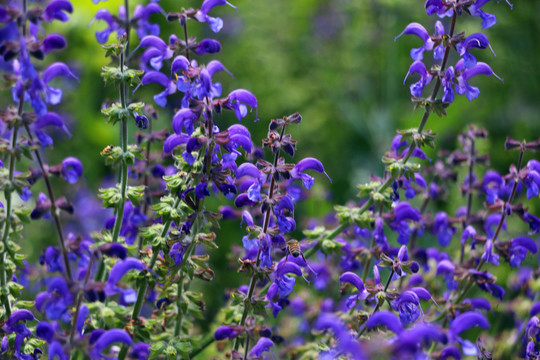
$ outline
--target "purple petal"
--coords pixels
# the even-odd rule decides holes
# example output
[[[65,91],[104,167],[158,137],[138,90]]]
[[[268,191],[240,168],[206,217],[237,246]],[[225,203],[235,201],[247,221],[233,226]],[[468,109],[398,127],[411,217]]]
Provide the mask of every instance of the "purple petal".
[[[455,336],[459,335],[460,333],[469,329],[472,327],[478,326],[484,329],[491,327],[488,321],[482,314],[478,312],[467,312],[456,317],[451,324],[449,329],[451,333]]]
[[[406,26],[406,27],[402,33],[397,36],[394,40],[395,41],[400,37],[405,34],[406,35],[411,35],[409,34],[415,35],[421,38],[424,42],[428,41],[429,38],[430,40],[430,36],[426,29],[420,24],[415,22],[413,22]]]
[[[131,270],[138,270],[140,271],[144,269],[144,266],[138,258],[129,257],[124,260],[121,260],[116,263],[111,270],[107,283],[109,285],[116,285],[127,272]]]
[[[188,143],[187,142],[190,138],[191,137],[185,134],[178,135],[176,134],[172,134],[165,140],[164,145],[164,152],[167,154],[171,153],[174,148],[180,145],[184,144]]]
[[[534,241],[527,237],[522,236],[524,237],[519,237],[515,238],[511,241],[512,245],[512,247],[522,247],[528,250],[530,253],[535,254],[537,253],[537,247]]]
[[[261,173],[258,168],[254,165],[250,163],[244,163],[239,166],[237,171],[236,174],[236,178],[239,179],[244,176],[248,176],[257,179],[261,176]]]
[[[171,67],[171,72],[173,73],[177,73],[180,69],[186,71],[188,70],[189,62],[189,61],[185,56],[181,55],[178,55],[173,61]]]
[[[58,76],[63,76],[67,77],[70,76],[78,80],[78,78],[69,70],[68,66],[63,63],[59,62],[56,62],[52,64],[43,72],[43,80],[46,84],[48,83],[54,78]]]
[[[104,350],[114,343],[122,343],[128,345],[132,344],[132,340],[130,336],[126,331],[118,329],[113,329],[105,332],[99,337],[94,346],[90,352],[91,358],[96,359],[100,359],[104,357],[101,354],[103,350]]]
[[[64,37],[58,34],[51,34],[47,36],[46,36],[42,44],[43,52],[46,54],[53,50],[57,50],[62,49],[66,47],[66,41]]]
[[[349,283],[355,286],[361,294],[365,289],[364,285],[363,283],[359,276],[354,273],[350,272],[345,272],[340,276],[339,281],[341,283]]]
[[[387,328],[398,335],[403,329],[398,317],[392,312],[383,310],[384,311],[379,311],[373,314],[367,321],[366,326],[370,329],[377,326],[383,326]]]

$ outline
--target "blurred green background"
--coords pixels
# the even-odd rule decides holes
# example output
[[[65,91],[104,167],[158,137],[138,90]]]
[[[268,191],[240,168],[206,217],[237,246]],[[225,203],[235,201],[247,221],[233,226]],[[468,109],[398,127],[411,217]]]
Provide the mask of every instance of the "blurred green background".
[[[421,22],[431,34],[437,17],[428,17],[423,10],[424,1],[396,0],[284,0],[258,1],[232,0],[239,12],[229,7],[216,7],[211,14],[221,17],[226,25],[220,33],[212,34],[207,25],[189,22],[190,36],[217,38],[222,44],[222,53],[200,58],[203,63],[218,58],[234,75],[233,79],[223,72],[214,77],[223,84],[224,95],[237,88],[247,88],[258,97],[260,122],[253,123],[254,112],[243,120],[256,144],[265,136],[269,119],[300,111],[304,122],[291,131],[298,142],[297,159],[311,155],[321,160],[334,183],[328,184],[324,177],[318,175],[314,191],[320,196],[303,206],[296,222],[300,224],[310,216],[320,216],[332,208],[332,204],[342,204],[355,195],[355,184],[367,181],[370,173],[382,174],[380,158],[388,148],[397,128],[417,127],[422,114],[420,110],[414,111],[410,99],[409,87],[411,79],[403,86],[403,79],[412,61],[409,55],[410,48],[423,45],[416,36],[404,36],[394,43],[394,39],[410,21]],[[440,135],[437,142],[440,148],[453,149],[456,145],[456,134],[472,123],[487,128],[491,137],[482,147],[491,153],[492,168],[505,171],[516,155],[503,152],[506,135],[519,139],[534,139],[540,134],[539,67],[540,50],[538,44],[540,1],[516,1],[513,11],[504,1],[485,4],[484,10],[497,16],[498,24],[485,31],[497,56],[486,50],[472,50],[477,59],[489,63],[496,74],[505,79],[504,84],[494,77],[479,76],[470,82],[481,89],[480,97],[472,102],[458,95],[444,118],[430,117],[427,127]],[[73,0],[75,10],[70,22],[53,25],[54,31],[66,35],[69,47],[55,58],[69,63],[78,75],[80,83],[69,82],[60,112],[68,119],[73,135],[70,141],[57,141],[54,150],[46,150],[52,164],[69,155],[79,157],[85,165],[85,186],[95,192],[111,169],[105,166],[99,153],[106,145],[118,143],[118,131],[106,122],[99,110],[106,99],[117,99],[117,91],[104,86],[99,74],[102,66],[108,64],[93,32],[105,28],[101,21],[88,26],[98,8],[105,7],[116,13],[120,1],[110,1],[96,5],[89,0]],[[214,292],[221,295],[221,289],[246,281],[243,277],[229,276],[226,257],[213,256],[217,273]],[[218,241],[224,250],[232,243],[240,244],[242,233],[237,224],[226,223]],[[154,14],[150,21],[162,23],[162,37],[166,39],[171,33],[183,37],[179,23],[167,24],[162,15]],[[457,31],[481,32],[480,19],[465,15],[458,20]],[[202,2],[163,0],[159,3],[166,12],[178,12],[183,7],[198,7]],[[171,127],[172,107],[161,111],[154,129]],[[136,92],[136,98],[152,103],[151,97],[160,88],[151,86]],[[216,120],[222,129],[238,121],[231,112]],[[169,98],[169,104],[179,104],[177,98]],[[50,244],[56,240],[51,232]],[[133,7],[142,1],[131,1]],[[134,34],[131,41],[139,43]],[[429,64],[430,53],[425,56]],[[131,134],[136,130],[132,123]],[[77,192],[72,186],[68,191]]]

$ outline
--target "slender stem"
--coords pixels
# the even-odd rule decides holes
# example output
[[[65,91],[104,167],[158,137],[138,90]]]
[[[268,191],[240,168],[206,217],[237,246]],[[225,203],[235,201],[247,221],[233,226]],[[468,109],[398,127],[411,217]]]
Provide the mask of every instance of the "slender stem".
[[[183,312],[181,309],[182,301],[182,294],[184,290],[184,285],[183,285],[185,277],[185,273],[182,266],[180,270],[179,280],[177,284],[177,315],[175,325],[175,329],[174,336],[176,337],[180,336],[181,328],[182,328]],[[183,260],[183,264],[186,264],[188,260],[193,253],[195,249],[195,244],[193,241],[188,247],[185,252]],[[192,232],[194,236],[198,233],[198,229],[193,229]]]
[[[279,158],[280,150],[279,147],[275,154],[273,164],[272,171],[270,175],[271,179],[268,197],[268,207],[266,210],[261,236],[265,236],[269,227],[271,209],[270,202],[272,200],[276,184],[274,174]],[[256,283],[257,282],[255,269],[250,280],[248,292],[244,300],[244,309],[239,326],[244,327],[251,304],[252,299]],[[255,268],[258,268],[261,261],[260,257],[262,250],[261,244],[260,243],[256,259]],[[237,337],[236,337],[233,344],[233,348],[236,352],[240,345]],[[279,142],[283,137],[286,126],[284,125],[282,128]],[[231,360],[233,355],[231,351]]]
[[[192,351],[189,355],[189,358],[193,358],[199,354],[216,340],[212,332],[211,334],[209,334],[203,339],[201,344],[200,345],[197,349]]]
[[[65,240],[59,216],[56,205],[56,199],[53,192],[48,172],[44,165],[39,149],[35,149],[34,152],[35,157],[40,167],[46,187],[49,199],[51,203],[51,213],[53,217],[55,224],[56,230],[61,248],[65,265],[67,276],[72,281],[72,276],[68,256],[68,252],[65,244]],[[24,124],[27,135],[32,142],[34,138],[32,134],[28,125]]]
[[[128,178],[128,164],[125,158],[121,161],[121,181],[120,190],[121,196],[120,201],[116,210],[116,218],[113,230],[112,241],[117,243],[123,220],[126,197]],[[128,128],[127,119],[121,119],[121,146],[123,154],[126,154],[128,149]],[[120,89],[120,95],[121,105],[123,109],[127,109],[126,83],[122,82]],[[123,73],[125,66],[124,62],[125,60],[124,52],[125,54],[125,48],[120,55],[120,68]]]
[[[249,335],[246,335],[246,342],[245,349],[244,353],[243,360],[247,360],[249,347],[250,337]]]
[[[125,53],[128,54],[130,53],[130,35],[131,25],[129,4],[129,0],[124,0],[125,14],[125,22],[126,26],[125,30],[126,34],[126,42],[125,49],[126,49]]]
[[[185,51],[186,57],[189,61],[190,59],[190,54],[188,46],[188,35],[187,22],[184,18],[183,25],[184,31],[185,47]]]

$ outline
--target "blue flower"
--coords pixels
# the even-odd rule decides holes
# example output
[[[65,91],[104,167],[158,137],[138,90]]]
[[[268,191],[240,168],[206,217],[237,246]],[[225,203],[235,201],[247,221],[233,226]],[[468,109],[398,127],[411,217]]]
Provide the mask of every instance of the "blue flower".
[[[393,307],[399,312],[400,321],[404,326],[412,322],[416,321],[422,312],[422,310],[420,307],[419,297],[415,292],[407,290],[400,295],[393,303]]]
[[[300,179],[306,189],[310,189],[314,183],[314,178],[309,175],[303,173],[308,170],[314,170],[320,173],[324,173],[328,178],[331,182],[331,180],[327,173],[326,173],[322,164],[319,160],[311,157],[303,159],[296,164],[294,168],[290,172],[290,174],[293,179]]]
[[[471,328],[477,326],[486,329],[490,327],[488,320],[479,312],[467,312],[458,316],[454,319],[450,325],[448,334],[450,342],[459,342],[462,346],[463,353],[468,356],[475,356],[478,351],[477,347],[468,340],[462,339],[459,335],[463,332]]]
[[[195,19],[201,22],[207,22],[210,26],[211,30],[216,33],[220,31],[223,26],[223,22],[221,18],[217,17],[212,17],[207,14],[216,6],[228,5],[236,10],[238,9],[226,0],[205,0],[201,6],[201,8],[195,15]]]
[[[261,337],[256,344],[251,350],[249,354],[249,356],[257,357],[261,357],[263,352],[269,352],[274,347],[274,343],[269,338],[265,337]]]
[[[227,100],[223,105],[224,108],[229,109],[234,111],[237,118],[240,120],[247,115],[247,106],[251,107],[256,109],[256,117],[255,121],[259,121],[258,114],[258,103],[256,97],[252,93],[247,90],[243,89],[237,89],[228,94]]]
[[[350,272],[346,272],[341,275],[339,279],[339,283],[349,283],[353,285],[358,290],[358,294],[349,296],[347,300],[347,308],[350,309],[355,308],[359,301],[368,298],[369,294],[366,290],[362,281],[359,276],[354,273]]]
[[[75,184],[82,175],[83,171],[83,166],[81,162],[77,158],[73,157],[66,157],[62,162],[62,173],[64,180],[71,184]]]
[[[185,249],[180,243],[174,243],[170,250],[169,255],[177,266],[181,264],[182,264],[184,255]]]
[[[394,40],[395,41],[404,34],[408,35],[410,34],[415,35],[419,37],[424,41],[424,45],[421,47],[416,49],[412,49],[410,53],[412,60],[419,61],[423,59],[423,55],[424,51],[428,51],[433,50],[434,43],[427,31],[421,24],[414,22],[406,26],[403,32],[398,35]]]
[[[461,95],[465,94],[468,100],[471,101],[476,98],[480,94],[480,90],[476,87],[471,86],[468,82],[469,79],[475,76],[479,75],[494,76],[504,83],[504,80],[495,74],[491,68],[485,63],[479,62],[474,66],[470,68],[464,68],[465,63],[463,59],[460,59],[456,65],[455,69],[459,74],[457,78],[456,92]]]
[[[475,48],[481,49],[485,49],[489,47],[494,55],[495,55],[489,43],[487,36],[481,33],[475,33],[470,35],[461,42],[456,45],[456,49],[460,56],[462,56],[464,63],[464,67],[467,69],[474,67],[478,63],[475,57],[469,53],[469,50]]]
[[[409,75],[413,73],[416,73],[420,75],[420,80],[410,86],[410,92],[413,97],[421,97],[423,88],[430,83],[433,78],[431,74],[427,72],[425,65],[421,61],[417,60],[418,61],[413,62],[410,67],[404,79],[403,83],[404,85]]]
[[[445,247],[449,245],[454,234],[457,229],[451,225],[445,212],[438,212],[435,217],[432,230],[435,235],[436,235],[438,239],[439,245]]]
[[[511,244],[509,248],[510,258],[509,262],[512,267],[517,267],[521,266],[522,261],[525,260],[527,252],[529,252],[532,254],[537,254],[537,247],[534,241],[527,237],[521,236],[523,237],[518,237],[511,240]]]
[[[132,339],[126,331],[118,329],[111,329],[113,330],[103,331],[99,336],[90,350],[89,355],[91,360],[103,360],[110,359],[110,357],[103,355],[102,352],[113,344],[117,343],[121,343],[126,345],[130,345],[132,343]]]

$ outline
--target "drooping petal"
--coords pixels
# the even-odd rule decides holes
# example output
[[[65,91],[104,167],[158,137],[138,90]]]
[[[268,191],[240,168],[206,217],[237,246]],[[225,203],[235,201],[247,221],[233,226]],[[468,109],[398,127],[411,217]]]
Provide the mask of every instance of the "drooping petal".
[[[489,323],[485,316],[478,312],[466,312],[456,317],[451,324],[449,329],[451,334],[455,336],[459,335],[460,333],[469,329],[469,328],[477,326],[486,329],[490,327]]]
[[[398,334],[403,330],[401,323],[396,315],[389,311],[383,310],[375,313],[367,320],[366,326],[370,329],[377,326],[383,326],[395,333]]]

